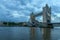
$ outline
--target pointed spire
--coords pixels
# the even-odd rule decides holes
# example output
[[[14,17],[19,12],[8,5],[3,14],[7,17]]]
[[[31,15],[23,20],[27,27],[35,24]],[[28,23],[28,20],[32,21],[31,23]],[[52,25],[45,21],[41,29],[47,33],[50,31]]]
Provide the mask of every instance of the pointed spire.
[[[30,16],[34,15],[33,11],[30,15],[32,15]]]
[[[46,7],[48,7],[48,4],[46,4]]]

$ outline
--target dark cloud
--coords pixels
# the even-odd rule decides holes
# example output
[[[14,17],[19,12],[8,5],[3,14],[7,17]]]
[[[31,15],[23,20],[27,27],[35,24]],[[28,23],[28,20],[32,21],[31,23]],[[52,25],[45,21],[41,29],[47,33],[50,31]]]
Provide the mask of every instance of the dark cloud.
[[[58,6],[52,6],[51,8],[53,9],[51,10],[57,13],[60,13],[60,7]]]
[[[7,20],[10,20],[10,21],[19,21],[20,20],[20,21],[25,21],[25,20],[28,20],[28,17],[25,17],[25,16],[29,16],[30,15],[30,13],[34,12],[34,14],[40,12],[43,6],[47,3],[47,4],[51,5],[52,8],[52,10],[54,13],[51,14],[55,17],[58,17],[56,15],[53,15],[58,13],[60,13],[60,9],[59,8],[60,8],[60,6],[56,6],[56,5],[51,4],[53,3],[53,1],[51,0],[51,2],[49,2],[49,0],[46,1],[46,0],[10,0],[8,1],[8,0],[0,0],[0,17],[1,19],[0,20],[3,20],[3,19],[7,21]],[[12,14],[15,14],[14,11],[17,11],[17,14],[21,15],[21,14],[24,14],[24,16],[20,18],[17,17],[17,18],[15,18],[12,16]],[[25,19],[23,20],[23,18]],[[54,2],[56,2],[54,1]],[[58,19],[59,20],[59,18]],[[12,19],[14,19],[12,20]],[[41,20],[39,19],[39,20]],[[57,3],[56,3],[57,4]]]

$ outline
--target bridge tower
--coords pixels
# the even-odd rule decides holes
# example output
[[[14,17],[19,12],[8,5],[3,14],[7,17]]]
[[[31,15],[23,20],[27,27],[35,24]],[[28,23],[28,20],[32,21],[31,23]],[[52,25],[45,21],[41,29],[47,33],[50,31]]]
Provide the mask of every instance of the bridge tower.
[[[35,18],[35,14],[34,16],[33,11],[30,16],[31,22],[34,23]]]
[[[43,23],[45,23],[44,26],[47,27],[51,27],[51,26],[47,24],[50,23],[51,23],[51,7],[50,7],[46,4],[45,8],[44,6],[43,9]],[[49,28],[42,28],[43,38],[43,40],[51,40],[51,29]]]
[[[43,9],[43,22],[46,23],[50,23],[51,21],[51,7],[50,7],[46,4],[45,8],[44,6]]]

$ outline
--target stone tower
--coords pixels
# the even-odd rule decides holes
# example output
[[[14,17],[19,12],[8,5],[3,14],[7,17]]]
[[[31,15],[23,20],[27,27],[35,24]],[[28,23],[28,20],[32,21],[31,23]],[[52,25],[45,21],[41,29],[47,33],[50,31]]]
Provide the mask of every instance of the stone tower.
[[[34,16],[33,11],[30,16],[31,22],[34,22],[35,20],[35,14]]]
[[[50,7],[46,4],[45,8],[44,6],[43,9],[43,22],[46,23],[50,23],[51,21],[51,7]]]

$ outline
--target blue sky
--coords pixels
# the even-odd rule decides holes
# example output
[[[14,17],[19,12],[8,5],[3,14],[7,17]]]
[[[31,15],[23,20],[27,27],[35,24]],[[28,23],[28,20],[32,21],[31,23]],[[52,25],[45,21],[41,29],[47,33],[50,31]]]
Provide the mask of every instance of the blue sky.
[[[23,21],[21,22],[28,21],[30,17],[29,16],[31,12],[37,13],[42,11],[42,8],[46,5],[44,4],[49,4],[47,5],[51,6],[52,10],[52,22],[60,22],[60,7],[59,3],[60,5],[60,0],[0,0],[0,21],[13,21],[17,22],[15,21],[19,22]],[[42,17],[40,17],[36,19],[40,20],[38,21],[42,21]]]

